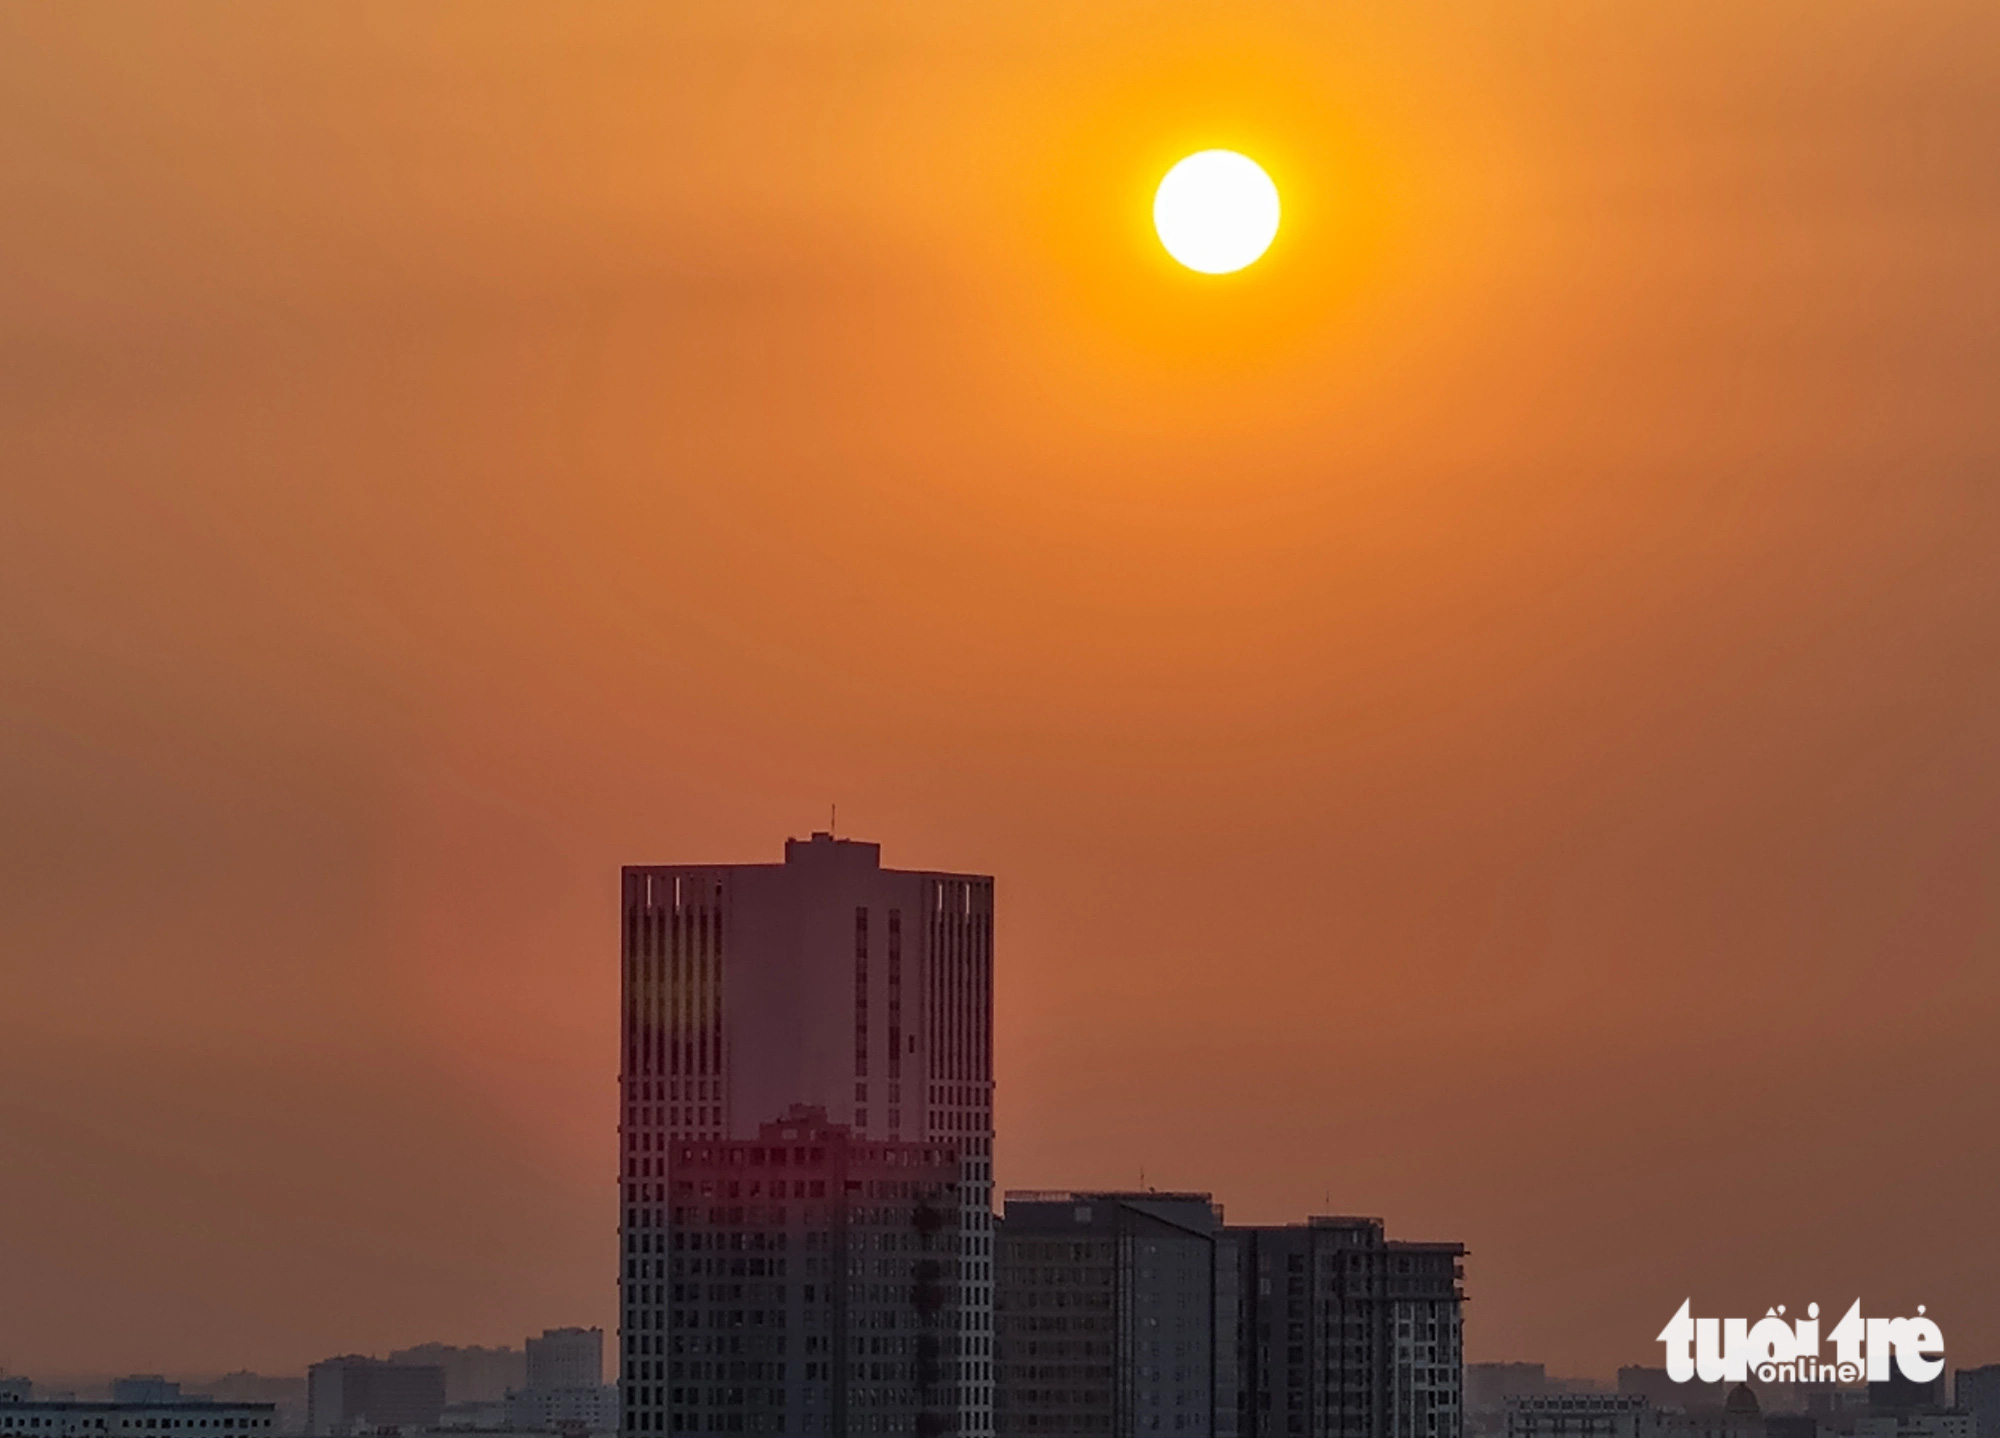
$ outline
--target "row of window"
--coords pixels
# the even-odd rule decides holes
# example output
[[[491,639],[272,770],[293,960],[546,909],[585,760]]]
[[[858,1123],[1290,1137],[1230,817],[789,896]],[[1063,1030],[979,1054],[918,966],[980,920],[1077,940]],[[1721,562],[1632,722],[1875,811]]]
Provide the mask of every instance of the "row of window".
[[[1009,1391],[1008,1396],[1009,1406],[1060,1407],[1091,1407],[1108,1404],[1111,1396],[1109,1389],[1087,1388],[1063,1388],[1059,1389],[1023,1389]]]
[[[655,1102],[663,1099],[678,1100],[720,1100],[723,1096],[720,1078],[704,1078],[683,1080],[678,1078],[665,1082],[654,1080],[637,1080],[632,1098],[640,1102]],[[659,1109],[652,1109],[635,1112],[630,1121],[656,1124],[662,1121]]]
[[[682,1144],[677,1151],[678,1163],[692,1167],[723,1168],[782,1168],[788,1165],[799,1168],[825,1168],[827,1151],[821,1147],[794,1147],[749,1145],[715,1148]],[[889,1144],[856,1144],[846,1149],[850,1169],[869,1167],[896,1169],[945,1166],[954,1150],[893,1142]],[[718,1181],[711,1179],[703,1182],[710,1185]]]
[[[714,955],[721,957],[723,926],[720,910],[702,907],[668,910],[634,905],[627,909],[627,950],[631,955],[649,957],[662,956],[670,945],[677,956],[683,955],[691,948],[704,955],[709,952],[712,939]]]
[[[1112,1296],[1109,1291],[1078,1293],[1066,1288],[1047,1293],[1023,1293],[1010,1295],[1009,1308],[1032,1309],[1040,1307],[1073,1308],[1104,1312],[1112,1307]]]
[[[868,954],[869,940],[867,907],[860,907],[856,909],[855,962],[855,1077],[866,1078],[868,1074]]]
[[[8,1415],[0,1420],[0,1431],[110,1431],[202,1429],[227,1430],[269,1429],[273,1424],[270,1418],[236,1417],[126,1417],[112,1418],[50,1413],[43,1415]]]
[[[636,1414],[638,1430],[713,1434],[732,1433],[833,1433],[837,1427],[842,1434],[901,1434],[938,1435],[958,1430],[948,1413],[875,1412],[838,1415],[831,1412],[808,1412],[796,1418],[796,1429],[788,1425],[793,1421],[784,1411],[709,1410],[672,1412],[670,1430],[657,1421],[669,1416],[661,1413]]]
[[[1058,1432],[1067,1435],[1109,1430],[1112,1421],[1109,1411],[1074,1414],[1045,1414],[1010,1412],[1004,1410],[999,1430],[1003,1434],[1015,1432],[1036,1431]]]
[[[674,1249],[785,1249],[789,1211],[784,1205],[752,1206],[677,1206],[673,1211]],[[870,1206],[848,1209],[845,1227],[850,1234],[849,1247],[870,1246],[870,1230],[887,1230],[907,1238],[920,1236],[939,1243],[941,1252],[955,1231],[954,1210],[930,1209],[927,1219],[922,1211]],[[828,1247],[834,1234],[823,1225],[835,1218],[834,1211],[807,1205],[798,1210],[800,1223],[806,1227],[805,1246],[809,1249]],[[876,1241],[873,1247],[906,1248],[913,1244]],[[727,1228],[747,1229],[739,1233],[720,1233],[712,1230]]]
[[[1040,1267],[1003,1264],[1001,1269],[1002,1281],[1027,1286],[1111,1286],[1115,1269],[1108,1265],[1094,1265],[1086,1267]],[[1150,1271],[1143,1276],[1151,1277]]]

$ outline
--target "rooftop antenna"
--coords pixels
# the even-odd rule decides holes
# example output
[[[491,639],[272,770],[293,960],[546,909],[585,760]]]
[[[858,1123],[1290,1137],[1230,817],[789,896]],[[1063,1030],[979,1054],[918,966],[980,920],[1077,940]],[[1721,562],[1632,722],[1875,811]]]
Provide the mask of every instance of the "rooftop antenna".
[[[830,805],[829,834],[830,837],[837,833],[837,803]]]

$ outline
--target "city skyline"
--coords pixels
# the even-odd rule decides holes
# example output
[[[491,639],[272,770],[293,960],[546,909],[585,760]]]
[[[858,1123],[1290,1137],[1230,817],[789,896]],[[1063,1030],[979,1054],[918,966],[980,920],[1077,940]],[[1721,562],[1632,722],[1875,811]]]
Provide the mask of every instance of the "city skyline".
[[[795,860],[804,861],[803,873],[811,874],[814,855],[825,854],[818,867],[839,883],[848,879],[838,872],[847,867],[870,881],[878,876],[891,881],[901,880],[914,886],[906,897],[913,912],[929,911],[933,922],[943,894],[942,887],[936,897],[927,893],[928,886],[950,882],[952,886],[950,897],[955,905],[961,897],[960,890],[969,884],[973,887],[966,897],[969,905],[971,894],[976,894],[989,926],[985,942],[990,945],[993,881],[990,877],[952,872],[896,871],[880,867],[880,844],[822,831],[814,831],[803,837],[786,839],[783,861],[727,865],[709,864],[677,865],[627,865],[624,869],[624,893],[621,947],[628,963],[642,954],[666,955],[680,952],[672,946],[682,941],[669,938],[665,915],[672,914],[685,920],[687,953],[691,959],[696,951],[696,911],[717,914],[718,931],[724,882],[733,871],[753,875],[776,875],[780,881],[788,877]],[[704,1124],[694,1124],[694,1113],[690,1110],[687,1125],[671,1124],[677,1138],[706,1139],[755,1137],[756,1131],[769,1127],[770,1119],[759,1123],[748,1117],[757,1110],[746,1105],[725,1120],[721,1108],[701,1106]],[[818,1089],[824,1095],[831,1095],[831,1102],[842,1111],[842,1122],[859,1122],[867,1127],[867,1109],[856,1110],[855,1104],[867,1102],[859,1098],[858,1091],[844,1091],[852,1075],[846,1068],[851,1055],[842,1053],[838,1081],[821,1082]],[[991,1175],[996,1130],[987,1128],[975,1131],[984,1149],[980,1179],[974,1190],[981,1196],[1006,1199],[1031,1198],[1047,1190],[995,1188]],[[931,1126],[956,1123],[957,1114],[928,1113],[922,1120],[912,1115],[911,1124],[913,1133],[920,1136],[924,1130],[931,1129],[934,1136],[948,1136]],[[1475,1348],[1470,1363],[1490,1366],[1521,1360],[1529,1356],[1514,1352],[1481,1353]],[[1653,1356],[1649,1343],[1632,1352],[1618,1356],[1615,1368],[1642,1368]],[[692,888],[684,910],[675,885],[676,878],[692,884],[701,880],[703,891],[713,890],[703,901],[697,901]],[[996,1100],[990,1080],[985,1086],[985,1096],[971,1107],[973,1117],[990,1117]],[[1569,1371],[1574,1377],[1601,1383],[1607,1379],[1607,1370],[1573,1366]],[[649,883],[660,886],[661,924],[656,930],[647,931],[648,915],[654,913],[655,900]],[[856,1014],[844,1005],[832,1017],[836,1027],[843,1030],[858,1021]],[[901,1121],[889,1119],[886,1105],[879,1105],[876,1110],[880,1121],[872,1127],[890,1130],[890,1138]],[[396,1346],[388,1340],[352,1344],[355,1350],[364,1354]],[[656,1101],[669,1093],[664,1086],[646,1102],[656,1104],[664,1126],[669,1106]],[[880,982],[886,972],[878,966],[877,1007],[888,991]],[[878,1042],[888,1038],[888,1028],[878,1017],[875,1026]],[[624,1051],[630,1056],[632,1011],[628,1010],[624,1025],[629,1031]],[[687,1064],[695,1065],[692,1029],[688,1031]],[[1311,1215],[1316,1223],[1326,1213],[1323,1205],[1302,1210]],[[622,1170],[632,1162],[638,1150],[629,1147],[619,1166]],[[779,1091],[766,1085],[752,1090],[766,1097]],[[1298,1222],[1298,1215],[1276,1216],[1275,1223]],[[843,865],[835,854],[852,854],[855,862]],[[1171,1195],[1172,1191],[1155,1186],[1134,1192],[1158,1192]],[[813,1083],[803,1082],[793,1086],[808,1092],[815,1092]],[[667,1061],[662,1048],[659,1073],[665,1075]],[[824,909],[832,889],[815,901]],[[916,981],[913,969],[912,992],[926,992]],[[842,964],[839,975],[844,986],[849,971]],[[767,884],[759,892],[767,899],[774,891]],[[727,1090],[719,1086],[710,1098],[721,1098]],[[878,930],[878,940],[885,940],[891,929]],[[840,911],[844,921],[852,906],[841,906]],[[1143,1184],[1148,1176],[1143,1167],[1137,1176]],[[712,910],[701,909],[702,902],[719,905]],[[1975,1365],[1983,1359],[1974,1354],[1967,1362]],[[707,930],[704,926],[701,944],[707,944]],[[864,1036],[868,1027],[866,1020],[860,1020]],[[110,1370],[91,1369],[92,1373],[108,1374]],[[727,1071],[718,1066],[713,1071],[719,1076]],[[991,1044],[990,1033],[982,1040],[982,1044]],[[628,1177],[639,1176],[635,1165]],[[987,982],[993,981],[990,967],[987,972]],[[635,1071],[628,1075],[628,1081],[639,1076]],[[990,1007],[991,1001],[986,999],[980,1008]],[[718,1012],[711,1014],[711,1020],[720,1020]],[[1330,1202],[1334,1196],[1330,1188],[1326,1197]],[[232,1366],[230,1372],[242,1371],[240,1367]],[[885,909],[882,916],[885,923],[889,911]],[[663,1168],[660,1173],[648,1177],[664,1177]],[[715,1042],[720,1052],[719,1031]],[[705,1121],[712,1112],[713,1123]],[[901,893],[900,889],[893,888],[888,892]],[[63,1377],[59,1369],[55,1376]]]

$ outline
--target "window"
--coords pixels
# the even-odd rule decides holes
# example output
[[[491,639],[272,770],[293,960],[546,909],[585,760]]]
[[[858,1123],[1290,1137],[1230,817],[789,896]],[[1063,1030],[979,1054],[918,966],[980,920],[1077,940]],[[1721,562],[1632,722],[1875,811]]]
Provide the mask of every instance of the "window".
[[[869,928],[867,907],[857,907],[855,915],[855,1075],[857,1079],[866,1078],[868,1071],[868,964]]]
[[[888,920],[888,1046],[888,1076],[893,1080],[900,1077],[902,1049],[901,1008],[901,914],[899,909],[890,909]]]

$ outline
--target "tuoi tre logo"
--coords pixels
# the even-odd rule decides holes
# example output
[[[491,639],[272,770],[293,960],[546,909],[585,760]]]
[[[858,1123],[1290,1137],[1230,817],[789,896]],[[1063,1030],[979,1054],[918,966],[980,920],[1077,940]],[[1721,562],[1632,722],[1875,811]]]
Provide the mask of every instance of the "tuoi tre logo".
[[[1924,1316],[1925,1305],[1918,1305],[1916,1318],[1863,1318],[1858,1298],[1827,1336],[1836,1352],[1832,1362],[1820,1362],[1819,1304],[1809,1304],[1806,1318],[1788,1324],[1783,1305],[1770,1310],[1753,1327],[1743,1318],[1692,1318],[1690,1299],[1685,1301],[1657,1338],[1665,1346],[1668,1375],[1677,1384],[1697,1377],[1706,1382],[1744,1382],[1753,1371],[1760,1382],[1852,1382],[1889,1380],[1892,1358],[1905,1380],[1928,1383],[1942,1371],[1943,1336],[1938,1324]]]

